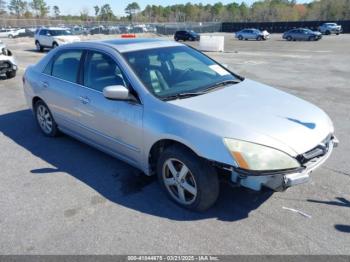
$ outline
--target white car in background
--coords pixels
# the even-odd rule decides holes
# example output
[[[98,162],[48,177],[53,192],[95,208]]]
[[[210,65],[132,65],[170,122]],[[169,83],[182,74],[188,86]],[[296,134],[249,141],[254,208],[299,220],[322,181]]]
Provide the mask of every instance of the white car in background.
[[[12,29],[0,29],[0,37],[3,38],[13,38],[17,36],[18,36],[19,32],[18,30]]]
[[[39,51],[43,51],[45,47],[46,48],[55,48],[61,45],[80,41],[80,38],[77,36],[72,34],[72,32],[67,29],[63,28],[42,28],[38,30],[37,31],[35,35],[35,41],[36,49]]]
[[[6,45],[0,40],[0,76],[6,76],[7,79],[14,78],[16,75],[18,69],[18,65],[11,51],[7,49]]]

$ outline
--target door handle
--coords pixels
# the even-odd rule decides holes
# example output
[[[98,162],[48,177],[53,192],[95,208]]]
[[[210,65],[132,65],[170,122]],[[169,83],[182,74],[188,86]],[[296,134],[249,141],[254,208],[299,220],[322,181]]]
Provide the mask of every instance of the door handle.
[[[84,97],[80,96],[79,99],[81,102],[81,103],[86,104],[90,103],[90,99],[88,97]]]
[[[48,82],[43,82],[41,83],[43,88],[48,88],[49,86]]]

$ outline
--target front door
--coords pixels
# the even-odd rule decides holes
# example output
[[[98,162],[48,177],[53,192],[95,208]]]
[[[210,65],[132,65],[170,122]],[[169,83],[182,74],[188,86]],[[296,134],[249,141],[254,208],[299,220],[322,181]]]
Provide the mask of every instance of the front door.
[[[127,101],[119,101],[106,99],[103,94],[103,89],[108,86],[119,85],[130,87],[129,83],[114,59],[107,54],[93,51],[89,51],[86,55],[82,84],[84,87],[79,88],[79,99],[78,108],[80,115],[80,123],[84,129],[84,137],[90,139],[99,146],[125,160],[132,164],[138,165],[138,163],[141,159],[142,131],[142,126],[143,108],[141,104]]]

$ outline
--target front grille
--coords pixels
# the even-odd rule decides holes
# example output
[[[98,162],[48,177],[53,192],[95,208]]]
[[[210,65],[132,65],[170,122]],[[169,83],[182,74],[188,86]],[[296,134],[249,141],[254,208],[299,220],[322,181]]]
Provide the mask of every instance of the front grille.
[[[311,150],[297,157],[298,161],[302,164],[305,164],[310,161],[316,158],[324,156],[328,151],[329,149],[329,145],[333,137],[330,133],[318,146],[317,146]]]

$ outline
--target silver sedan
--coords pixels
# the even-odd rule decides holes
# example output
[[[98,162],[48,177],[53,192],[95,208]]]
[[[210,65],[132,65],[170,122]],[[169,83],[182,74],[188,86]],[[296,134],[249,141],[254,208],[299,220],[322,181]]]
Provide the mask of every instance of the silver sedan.
[[[55,137],[60,131],[125,161],[149,175],[157,174],[164,190],[171,199],[183,207],[198,211],[205,210],[214,204],[219,194],[219,176],[231,183],[259,191],[263,186],[280,191],[309,180],[309,174],[328,158],[337,142],[331,120],[321,109],[303,100],[273,88],[239,76],[197,50],[176,42],[151,39],[119,40],[68,44],[53,50],[35,65],[28,67],[23,78],[25,97],[42,132],[49,137]]]

